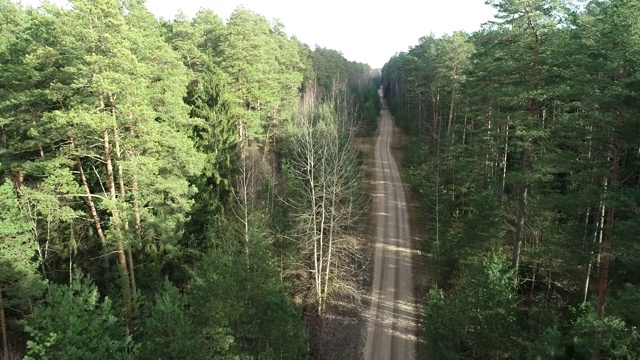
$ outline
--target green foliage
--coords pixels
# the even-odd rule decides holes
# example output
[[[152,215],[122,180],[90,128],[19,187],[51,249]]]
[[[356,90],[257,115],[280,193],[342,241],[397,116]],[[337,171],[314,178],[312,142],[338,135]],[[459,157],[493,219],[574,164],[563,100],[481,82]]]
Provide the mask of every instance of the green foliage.
[[[39,262],[35,261],[38,245],[33,235],[33,228],[34,224],[26,220],[22,213],[11,181],[6,181],[0,187],[0,237],[0,290],[3,294],[3,307],[23,310],[27,308],[30,300],[39,297],[43,290],[44,284],[37,270]]]
[[[456,274],[492,248],[511,254],[513,282],[513,294],[519,308],[513,339],[518,351],[509,355],[518,358],[633,358],[638,318],[620,309],[637,307],[636,297],[639,238],[637,233],[640,204],[638,136],[640,107],[631,99],[638,90],[637,75],[640,44],[638,34],[640,9],[637,2],[625,0],[590,1],[579,6],[563,0],[488,1],[497,11],[496,21],[485,24],[481,30],[473,34],[456,33],[438,38],[432,35],[421,38],[418,44],[391,58],[382,70],[382,84],[389,105],[402,129],[412,137],[405,150],[408,178],[421,210],[421,219],[427,235],[424,248],[429,255],[430,272],[445,290],[443,298],[455,303],[457,297],[471,297],[458,291]],[[466,356],[466,349],[447,343],[451,357]],[[596,308],[572,314],[571,310],[590,303]],[[444,304],[434,292],[432,301],[438,308]]]
[[[141,353],[143,358],[181,358],[187,356],[192,359],[208,359],[212,358],[229,359],[246,358],[303,359],[307,354],[305,333],[300,322],[300,315],[293,307],[279,278],[279,274],[268,253],[255,243],[250,258],[215,250],[198,264],[198,270],[194,271],[189,289],[182,293],[170,283],[165,283],[164,291],[158,294],[152,306],[144,326]]]
[[[483,261],[470,264],[460,276],[449,297],[445,297],[442,290],[435,288],[430,290],[423,325],[425,335],[432,352],[437,358],[448,359],[456,359],[462,357],[478,358],[515,357],[514,336],[516,328],[516,300],[512,290],[509,266],[503,257],[493,253]]]
[[[193,316],[204,333],[215,333],[221,330],[216,328],[222,324],[230,329],[234,340],[229,346],[252,356],[258,356],[270,352],[280,359],[293,359],[304,358],[307,350],[305,346],[305,333],[300,322],[300,315],[293,307],[291,302],[286,296],[284,285],[280,281],[279,271],[268,254],[260,246],[255,242],[248,261],[244,257],[214,253],[207,257],[202,266],[194,275],[194,281],[191,289]]]
[[[232,14],[227,25],[220,47],[222,61],[220,65],[222,69],[231,79],[232,97],[233,107],[231,113],[235,120],[242,126],[247,138],[253,140],[268,141],[272,135],[273,127],[278,127],[291,116],[291,108],[297,101],[298,90],[302,84],[301,67],[297,45],[286,38],[279,23],[272,27],[266,18],[244,8],[238,8]]]
[[[366,83],[353,86],[351,92],[355,94],[354,104],[353,106],[359,115],[359,119],[357,120],[359,128],[359,134],[366,135],[370,135],[374,133],[377,128],[377,119],[381,109],[381,104],[378,92],[380,85],[377,85],[379,78],[371,78]]]
[[[316,69],[313,62],[313,53],[309,46],[301,42],[295,37],[292,37],[292,41],[297,44],[301,62],[303,79],[301,90],[300,88],[301,93],[304,93],[310,89],[315,86],[316,80]]]
[[[166,280],[163,290],[157,293],[155,301],[149,307],[143,326],[143,336],[139,341],[141,345],[140,354],[140,359],[175,359],[185,357],[192,359],[206,359],[203,348],[199,346],[199,332],[188,312],[188,305],[186,297],[182,295],[178,289]]]
[[[428,353],[435,358],[445,360],[459,358],[458,350],[460,345],[461,331],[464,327],[463,318],[462,314],[456,313],[452,303],[449,299],[445,299],[445,295],[442,289],[434,287],[430,289],[425,303],[427,306],[423,317],[421,326],[423,331]]]
[[[623,320],[616,316],[607,316],[603,319],[599,319],[594,309],[589,303],[576,310],[576,318],[571,327],[570,333],[572,346],[577,356],[584,357],[589,357],[593,352],[597,345],[603,358],[616,359],[627,359],[632,358],[638,354],[640,339],[640,334],[635,326],[630,326]]]
[[[31,337],[27,344],[27,359],[121,359],[128,358],[130,354],[131,337],[127,335],[126,328],[119,319],[118,312],[112,308],[112,302],[107,296],[102,300],[97,288],[89,277],[78,271],[74,271],[71,285],[62,285],[54,284],[50,285],[45,302],[36,307],[32,316],[25,320],[25,330]]]
[[[24,26],[25,19],[24,14],[18,5],[9,0],[1,0],[0,5],[0,54],[5,55],[6,48],[13,38],[17,37]]]
[[[8,340],[14,327],[14,320],[21,319],[30,308],[30,304],[42,294],[45,284],[37,270],[41,262],[36,260],[36,253],[39,249],[35,232],[35,222],[31,221],[23,214],[12,181],[6,180],[0,187],[0,333],[3,343],[3,357],[9,356]]]
[[[188,89],[185,101],[191,108],[190,114],[192,118],[205,120],[203,124],[197,124],[194,128],[194,138],[197,147],[207,155],[203,174],[211,179],[222,188],[229,188],[228,178],[233,167],[231,163],[234,158],[234,152],[237,141],[235,131],[237,126],[228,116],[230,106],[228,96],[222,88],[220,77],[210,72],[206,72],[198,75],[198,79],[191,82]]]
[[[323,96],[329,96],[335,88],[339,88],[343,84],[349,85],[360,83],[361,79],[369,77],[371,68],[368,65],[347,60],[339,51],[320,47],[316,47],[311,56],[315,70],[316,78],[316,82]]]
[[[283,235],[290,230],[289,209],[277,201],[280,190],[288,187],[280,165],[292,120],[302,93],[312,89],[320,73],[333,80],[349,81],[349,87],[326,98],[326,110],[349,103],[351,114],[340,113],[352,131],[357,123],[372,132],[379,104],[368,66],[336,56],[322,63],[327,67],[344,65],[345,73],[324,74],[309,47],[285,33],[283,25],[240,7],[226,23],[211,10],[201,9],[192,20],[180,13],[173,21],[155,19],[142,0],[73,0],[68,8],[46,3],[30,11],[11,1],[0,1],[0,176],[7,179],[0,188],[0,290],[7,320],[10,346],[18,352],[27,346],[14,325],[26,316],[29,358],[182,358],[188,354],[194,359],[225,358],[306,358],[307,342],[300,315],[290,300],[288,285],[273,260],[301,258],[298,247]],[[246,223],[237,215],[241,174],[251,179],[251,194],[245,199]],[[97,286],[73,270],[77,268],[95,279]],[[253,163],[240,168],[237,160],[246,160],[249,152]],[[340,138],[340,150],[350,151],[348,143]],[[47,297],[41,298],[45,283],[51,284]],[[361,201],[360,188],[352,193]],[[136,304],[151,299],[139,310]],[[349,152],[350,165],[356,158]],[[354,176],[356,188],[361,178]]]
[[[527,350],[529,359],[541,360],[546,359],[558,359],[565,355],[565,347],[563,341],[564,340],[562,332],[554,327],[552,328],[545,328],[539,338],[534,341],[528,342],[529,349]]]

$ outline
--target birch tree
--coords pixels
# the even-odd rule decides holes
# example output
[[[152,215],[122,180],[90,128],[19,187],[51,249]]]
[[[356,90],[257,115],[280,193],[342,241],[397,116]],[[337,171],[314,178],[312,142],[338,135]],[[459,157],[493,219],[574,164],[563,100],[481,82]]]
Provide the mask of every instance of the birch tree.
[[[304,96],[297,115],[290,145],[291,152],[287,159],[289,169],[294,182],[293,194],[289,197],[288,202],[292,209],[294,224],[294,236],[300,243],[301,261],[292,269],[308,272],[311,276],[310,302],[314,304],[319,314],[323,314],[332,298],[359,298],[359,292],[354,280],[358,273],[358,267],[361,260],[357,240],[351,235],[362,210],[359,191],[361,175],[356,164],[350,141],[349,133],[338,125],[349,123],[340,117],[347,113],[344,109],[336,109],[326,104],[321,104],[315,93],[311,92]]]

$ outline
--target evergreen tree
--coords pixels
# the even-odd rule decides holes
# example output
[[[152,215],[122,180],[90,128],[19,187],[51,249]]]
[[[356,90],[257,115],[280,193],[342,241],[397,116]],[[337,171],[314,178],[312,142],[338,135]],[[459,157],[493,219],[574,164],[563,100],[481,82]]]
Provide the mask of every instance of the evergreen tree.
[[[401,126],[417,136],[409,144],[405,158],[413,191],[417,192],[429,238],[424,249],[437,256],[429,258],[444,289],[461,281],[458,271],[495,246],[510,253],[516,281],[512,290],[519,309],[514,333],[516,352],[509,356],[538,358],[587,357],[626,358],[633,352],[635,317],[619,312],[618,299],[624,298],[628,307],[634,301],[627,272],[637,263],[637,236],[629,230],[637,226],[638,192],[636,107],[631,99],[638,89],[635,74],[637,51],[637,3],[624,1],[592,1],[584,7],[571,7],[563,1],[490,1],[498,12],[498,21],[489,23],[468,38],[475,48],[457,86],[448,86],[451,61],[445,54],[456,47],[449,37],[424,37],[419,45],[390,59],[383,69],[383,84],[390,106]],[[453,312],[451,302],[472,297],[453,290],[429,296],[436,309]],[[433,348],[454,357],[464,353],[455,343],[447,342]],[[448,145],[439,140],[444,128],[450,136]],[[458,322],[453,316],[443,329],[456,334],[450,325]],[[450,101],[443,95],[454,88],[455,92]],[[628,31],[630,36],[616,36],[619,31]]]
[[[11,2],[0,0],[0,174],[5,181],[0,188],[0,322],[3,338],[3,358],[26,352],[28,358],[156,358],[160,357],[227,358],[307,358],[307,340],[298,309],[291,301],[284,258],[301,258],[299,250],[283,239],[291,225],[285,217],[292,210],[278,198],[293,179],[284,177],[281,167],[290,126],[302,91],[310,90],[318,72],[310,48],[285,33],[284,26],[243,8],[237,9],[226,25],[212,10],[201,9],[192,20],[180,13],[173,22],[155,19],[141,0],[73,0],[66,8],[49,3],[27,10]],[[352,132],[356,122],[376,113],[377,93],[368,83],[369,67],[337,56],[334,60],[346,69],[343,74],[352,87],[329,94],[325,109],[352,109],[340,113],[342,124]],[[341,137],[326,136],[337,141],[344,160],[355,167],[355,154]],[[339,201],[356,201],[347,196],[358,191],[347,191]],[[23,331],[14,325],[23,320]],[[50,289],[42,298],[45,283]]]
[[[30,334],[31,339],[27,344],[28,353],[25,359],[82,359],[86,358],[103,359],[125,359],[134,354],[130,352],[131,337],[127,335],[126,328],[119,319],[116,312],[112,307],[112,302],[108,297],[101,299],[97,288],[88,277],[77,270],[70,285],[64,285],[52,284],[49,288],[45,303],[36,307],[33,315],[25,321],[25,331]]]
[[[10,353],[8,317],[7,311],[17,312],[27,310],[29,301],[40,296],[43,290],[44,284],[37,270],[39,264],[34,260],[38,246],[33,234],[33,228],[35,224],[28,222],[23,215],[13,185],[10,181],[6,181],[0,187],[0,242],[0,330],[2,338],[3,358],[9,360]]]
[[[277,114],[282,92],[279,83],[278,73],[276,69],[280,68],[277,57],[281,50],[276,39],[272,34],[272,28],[267,19],[255,13],[243,8],[238,8],[231,15],[221,44],[222,68],[231,78],[233,86],[233,106],[232,114],[240,126],[239,137],[240,141],[251,140],[260,140],[263,144],[269,136],[269,125]]]

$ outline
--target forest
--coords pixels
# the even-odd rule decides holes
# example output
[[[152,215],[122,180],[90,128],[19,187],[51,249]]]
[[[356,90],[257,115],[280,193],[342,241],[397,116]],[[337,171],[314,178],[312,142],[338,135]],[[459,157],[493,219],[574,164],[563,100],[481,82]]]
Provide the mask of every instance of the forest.
[[[340,52],[322,47],[311,48],[285,32],[283,25],[240,6],[226,21],[204,8],[192,18],[180,13],[171,21],[157,19],[147,10],[143,0],[74,0],[65,8],[46,3],[35,9],[0,0],[0,332],[2,339],[2,359],[304,359],[314,355],[308,318],[322,317],[332,300],[354,300],[363,291],[356,280],[362,269],[362,250],[357,240],[365,204],[359,158],[353,139],[374,132],[379,108],[379,79],[372,78],[369,65],[346,60]]]
[[[429,289],[423,305],[422,331],[427,359],[640,359],[640,118],[640,2],[633,0],[597,0],[577,2],[558,0],[487,0],[496,9],[496,20],[487,23],[477,32],[422,37],[417,44],[391,58],[382,70],[382,82],[389,106],[406,135],[403,160],[413,197],[418,206]]]

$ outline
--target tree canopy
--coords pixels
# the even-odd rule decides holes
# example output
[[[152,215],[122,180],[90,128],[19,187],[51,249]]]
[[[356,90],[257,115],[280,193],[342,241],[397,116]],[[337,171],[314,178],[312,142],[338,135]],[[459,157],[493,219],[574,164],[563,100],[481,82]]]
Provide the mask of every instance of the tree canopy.
[[[209,9],[201,9],[192,19],[180,13],[171,21],[156,19],[141,0],[72,0],[67,8],[46,2],[35,9],[0,0],[0,328],[3,360],[17,358],[22,354],[34,359],[141,358],[247,359],[252,358],[305,359],[310,353],[304,314],[320,304],[296,302],[297,288],[311,283],[284,276],[299,262],[308,260],[301,246],[283,246],[284,238],[304,244],[305,238],[292,236],[286,195],[297,180],[288,176],[284,151],[301,98],[318,83],[319,66],[312,61],[318,53],[285,32],[283,25],[240,6],[226,22]],[[366,65],[351,63],[340,55],[324,63],[349,63],[351,72],[331,75],[345,83],[345,106],[370,109],[377,96]],[[351,117],[363,119],[365,112],[348,110]],[[375,114],[369,111],[366,124],[375,123]],[[346,142],[344,149],[353,161],[352,149]]]
[[[640,353],[636,317],[630,316],[620,304],[631,307],[629,294],[638,294],[637,267],[640,198],[639,139],[637,92],[638,48],[638,3],[624,0],[593,1],[578,8],[568,2],[539,0],[505,1],[488,1],[497,11],[496,19],[474,33],[423,37],[417,45],[391,58],[383,69],[383,86],[391,108],[403,128],[417,135],[408,143],[405,158],[411,185],[418,197],[427,237],[424,248],[434,269],[434,288],[426,299],[425,318],[442,326],[424,325],[431,353],[438,358],[631,358]],[[504,258],[510,261],[509,271],[495,273],[496,261],[486,263],[486,256],[498,253],[500,267],[504,267]],[[471,297],[490,297],[475,305]],[[476,319],[480,312],[489,318]],[[434,340],[444,338],[451,339],[444,343]]]

